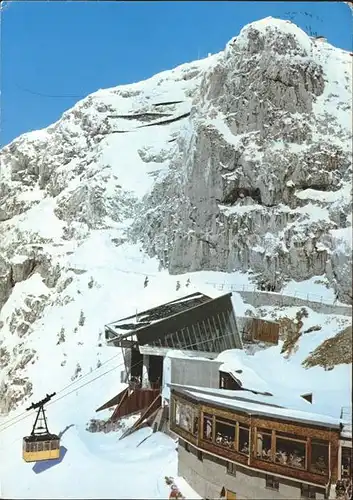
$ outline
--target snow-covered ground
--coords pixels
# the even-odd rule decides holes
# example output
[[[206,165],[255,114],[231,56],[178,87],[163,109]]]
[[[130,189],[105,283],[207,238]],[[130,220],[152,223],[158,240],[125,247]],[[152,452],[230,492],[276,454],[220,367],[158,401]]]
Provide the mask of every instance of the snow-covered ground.
[[[34,464],[23,462],[21,458],[21,440],[12,441],[2,440],[2,453],[6,455],[6,460],[2,460],[1,473],[1,496],[7,498],[34,498],[39,499],[58,498],[113,498],[168,498],[170,490],[165,481],[165,476],[176,476],[176,445],[174,441],[162,433],[153,434],[149,428],[142,429],[124,440],[118,441],[116,433],[92,434],[86,432],[80,418],[76,418],[66,411],[71,402],[65,402],[62,408],[56,407],[56,418],[50,418],[53,430],[57,425],[61,431],[68,425],[75,424],[62,437],[61,445],[68,450],[62,462],[44,471],[36,473]],[[26,426],[17,426],[17,433],[29,432],[28,422]],[[54,406],[48,415],[54,414]],[[78,404],[74,399],[72,405]]]
[[[0,312],[0,355],[6,360],[0,371],[0,395],[3,384],[10,383],[5,392],[15,400],[25,393],[32,395],[13,412],[0,420],[0,498],[166,498],[170,492],[164,476],[177,476],[175,442],[167,436],[144,429],[121,441],[118,433],[90,433],[85,429],[91,418],[106,418],[107,413],[95,414],[95,410],[122,390],[120,374],[124,367],[121,352],[104,344],[104,325],[135,313],[197,291],[212,297],[227,292],[227,286],[248,290],[254,290],[254,275],[249,272],[224,273],[205,271],[173,276],[161,269],[157,259],[147,257],[140,244],[132,244],[126,235],[135,214],[134,209],[149,192],[158,176],[163,177],[175,152],[175,140],[186,139],[193,131],[191,125],[177,120],[156,130],[131,115],[135,113],[148,114],[164,101],[183,101],[164,108],[172,121],[191,111],[195,90],[201,85],[205,70],[210,71],[223,57],[222,53],[157,75],[146,81],[116,89],[101,90],[79,103],[48,129],[24,135],[2,152],[1,179],[5,201],[1,200],[0,260],[6,257],[4,269],[13,272],[3,277],[0,268],[0,286],[10,287],[10,294]],[[291,354],[281,353],[282,345],[256,349],[253,355],[242,352],[223,353],[224,360],[279,397],[286,393],[313,392],[315,411],[336,417],[342,407],[350,403],[351,365],[339,365],[329,371],[316,367],[305,370],[301,364],[315,348],[350,324],[351,318],[317,313],[308,308],[308,317],[303,318],[302,334]],[[50,430],[57,433],[63,432],[62,445],[68,450],[62,462],[42,472],[21,460],[22,436],[30,434],[34,416],[24,408],[54,391],[58,394],[47,406]],[[298,190],[296,197],[309,203],[294,210],[312,222],[329,219],[329,209],[350,197],[349,186],[344,185],[339,193]],[[301,282],[289,281],[282,290],[283,294],[332,302],[336,295],[325,276],[316,276]],[[259,311],[247,304],[236,291],[232,299],[237,314],[241,316],[249,310],[261,317],[276,320],[286,317],[294,319],[300,308],[262,307]],[[338,253],[349,254],[351,226],[330,231]],[[242,138],[231,135],[221,115],[212,122],[233,146]],[[335,67],[329,68],[332,49],[327,45],[322,58],[326,73],[336,74]],[[316,102],[315,114],[319,115],[328,93],[339,92],[333,85]],[[262,238],[260,252],[273,244],[273,237],[268,231]],[[262,155],[255,142],[245,152],[254,159]],[[343,129],[348,129],[347,114],[339,111],[338,120]],[[244,213],[253,210],[253,206],[238,206],[224,209]],[[190,499],[198,497],[185,486],[185,492],[180,481],[181,492]],[[303,32],[302,46],[309,51],[308,39]],[[240,48],[245,39],[246,29],[237,41]],[[349,56],[342,54],[344,68],[348,67]],[[20,276],[13,287],[14,268]],[[306,148],[301,144],[290,144],[290,148]],[[257,26],[262,27],[271,22],[267,18]],[[224,285],[223,293],[211,285]],[[318,324],[321,329],[303,333]],[[273,144],[280,151],[284,141]],[[283,27],[283,22],[274,20],[273,24]],[[338,100],[350,100],[345,93]],[[59,280],[52,279],[59,268]],[[150,281],[145,289],[144,282],[147,275]],[[24,264],[32,259],[27,272]]]
[[[115,395],[124,387],[120,382],[120,370],[124,369],[121,355],[115,348],[97,347],[97,333],[105,323],[133,313],[136,308],[144,309],[198,290],[211,294],[220,293],[205,284],[210,278],[210,273],[204,272],[173,276],[157,271],[157,263],[142,254],[137,247],[106,247],[102,245],[95,254],[95,276],[98,286],[89,289],[86,284],[90,277],[82,273],[65,291],[76,299],[62,307],[50,307],[47,313],[54,328],[45,332],[38,329],[31,337],[30,344],[38,350],[39,359],[26,370],[36,389],[30,400],[40,399],[46,392],[57,391],[57,396],[48,406],[48,417],[51,431],[59,433],[69,426],[62,439],[62,445],[68,450],[62,463],[38,474],[33,471],[33,464],[23,463],[21,456],[21,437],[30,433],[33,416],[25,414],[23,420],[23,407],[13,414],[22,416],[17,420],[11,415],[0,422],[0,449],[7,459],[1,463],[1,495],[13,498],[166,498],[169,493],[164,477],[177,475],[177,459],[174,441],[161,433],[154,434],[137,447],[152,431],[143,429],[123,440],[118,441],[119,433],[89,433],[84,429],[91,418],[105,418],[108,412],[95,414],[95,409]],[[240,351],[230,351],[220,355],[220,359],[247,374],[249,383],[249,373],[256,374],[257,379],[262,381],[263,387],[257,387],[278,394],[279,390],[298,393],[313,392],[315,412],[338,417],[342,406],[349,405],[351,389],[351,365],[339,365],[329,372],[318,366],[306,371],[300,364],[313,349],[350,323],[350,318],[318,314],[308,308],[309,316],[303,319],[303,331],[315,325],[321,325],[321,330],[305,334],[298,340],[298,348],[287,360],[281,353],[282,342],[277,346],[259,350],[252,356]],[[67,330],[77,324],[77,301],[81,301],[86,315],[85,324],[62,344],[56,345],[57,333],[62,325]],[[98,240],[93,240],[76,251],[70,265],[85,268],[92,257],[91,243],[97,251]],[[257,312],[262,316],[274,319],[286,316],[294,318],[299,308],[277,308],[269,307]],[[66,390],[62,390],[75,367],[77,356],[70,356],[70,351],[80,353],[81,377],[70,383]],[[41,279],[33,275],[32,292],[43,293]],[[234,293],[234,299],[243,312],[251,307],[243,302],[239,294]],[[143,287],[145,273],[151,273],[148,287]],[[20,299],[21,283],[11,300]],[[222,273],[212,273],[220,282],[224,277]],[[112,297],[113,283],[124,284],[116,287],[116,294]],[[97,359],[106,364],[97,369]],[[176,291],[176,281],[180,281],[182,287]],[[62,359],[67,359],[67,366],[61,366]],[[245,282],[249,277],[237,276]],[[186,288],[188,276],[192,283]],[[45,318],[44,324],[48,325],[49,319]],[[109,282],[109,287],[100,286]]]

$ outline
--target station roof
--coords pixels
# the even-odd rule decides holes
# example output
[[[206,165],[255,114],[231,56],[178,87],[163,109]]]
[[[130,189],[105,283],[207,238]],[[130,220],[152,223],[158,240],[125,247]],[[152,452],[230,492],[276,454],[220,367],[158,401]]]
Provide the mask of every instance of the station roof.
[[[138,330],[145,328],[155,323],[163,320],[175,315],[183,312],[212,300],[212,297],[197,292],[189,295],[138,313],[106,325],[109,330],[121,338],[129,337]]]
[[[285,406],[274,404],[269,401],[266,404],[263,397],[254,397],[254,395],[246,394],[247,391],[226,391],[219,389],[209,389],[194,387],[182,386],[170,384],[171,389],[175,390],[182,395],[188,396],[193,399],[219,407],[241,412],[246,414],[263,416],[278,420],[293,421],[309,425],[340,429],[340,419],[308,411],[298,410]]]

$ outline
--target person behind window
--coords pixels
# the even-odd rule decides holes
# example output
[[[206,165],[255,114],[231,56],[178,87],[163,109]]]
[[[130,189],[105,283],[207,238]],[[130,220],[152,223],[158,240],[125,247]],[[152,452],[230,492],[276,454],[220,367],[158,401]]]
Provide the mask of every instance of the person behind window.
[[[249,451],[248,443],[246,442],[245,442],[241,450],[242,453],[248,453]]]
[[[315,464],[318,471],[323,472],[326,470],[326,464],[323,456],[319,456]]]

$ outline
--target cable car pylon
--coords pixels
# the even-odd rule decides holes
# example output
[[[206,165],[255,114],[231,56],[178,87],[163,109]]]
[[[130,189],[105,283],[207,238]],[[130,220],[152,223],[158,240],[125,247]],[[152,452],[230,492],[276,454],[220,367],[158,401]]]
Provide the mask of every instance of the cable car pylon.
[[[32,429],[31,436],[36,435],[50,434],[47,424],[46,416],[45,415],[44,405],[50,401],[56,394],[55,392],[51,394],[47,394],[45,398],[40,401],[36,403],[32,403],[31,407],[26,408],[26,412],[27,411],[38,409],[37,415]],[[44,424],[44,428],[42,425],[39,424]]]
[[[36,403],[32,403],[30,407],[26,408],[27,411],[34,410],[38,410],[36,418],[30,435],[23,438],[23,459],[27,462],[33,462],[57,459],[60,457],[60,439],[58,435],[49,433],[44,407],[56,394],[55,392],[51,394],[47,394],[45,398]]]

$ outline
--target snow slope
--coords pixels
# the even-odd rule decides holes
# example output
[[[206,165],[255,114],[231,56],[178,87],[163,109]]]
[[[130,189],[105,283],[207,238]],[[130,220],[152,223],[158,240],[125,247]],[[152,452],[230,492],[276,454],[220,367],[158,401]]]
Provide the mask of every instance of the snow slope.
[[[281,166],[279,159],[294,154],[299,166],[290,175],[278,173],[281,182],[294,182],[289,205],[280,204],[273,208],[254,203],[251,181],[245,201],[222,205],[209,217],[202,207],[197,216],[198,226],[188,226],[195,214],[185,193],[191,171],[193,195],[213,210],[218,182],[234,189],[234,171],[228,172],[243,154],[245,177],[249,168],[256,180],[267,179],[250,160],[262,161],[261,143],[247,130],[236,130],[230,120],[236,111],[222,112],[226,100],[231,108],[241,97],[231,90],[233,65],[254,63],[246,29],[219,54],[159,74],[145,81],[96,92],[79,102],[51,127],[21,136],[0,152],[0,411],[12,411],[0,424],[0,450],[7,458],[0,463],[1,495],[13,498],[166,498],[165,475],[176,475],[176,447],[171,439],[156,433],[136,448],[148,431],[144,430],[119,443],[115,434],[89,434],[85,429],[96,408],[120,391],[121,352],[105,345],[103,327],[109,322],[196,291],[217,295],[210,282],[252,287],[259,283],[259,269],[275,276],[278,260],[270,260],[281,246],[284,255],[292,255],[286,278],[278,275],[277,291],[320,294],[332,301],[338,289],[346,292],[349,268],[351,218],[346,217],[350,204],[350,190],[347,133],[347,102],[348,55],[328,45],[316,46],[296,26],[269,18],[253,26],[271,55],[291,35],[307,54],[293,56],[299,65],[312,59],[307,50],[315,51],[315,64],[322,64],[328,84],[314,102],[305,119],[299,112],[283,118],[296,126],[286,126],[273,115],[281,135],[266,142],[268,164]],[[324,413],[334,414],[346,398],[351,365],[339,365],[327,373],[320,366],[304,370],[301,364],[311,351],[346,325],[349,319],[308,312],[302,330],[319,323],[323,328],[301,336],[292,354],[281,353],[281,346],[240,354],[241,363],[251,369],[256,363],[267,368],[259,375],[268,386],[281,375],[288,391],[300,380],[300,389],[313,392]],[[35,401],[55,390],[58,397],[47,407],[52,431],[59,432],[74,424],[64,433],[63,442],[68,451],[62,463],[38,475],[21,458],[21,437],[31,430],[31,417],[9,420],[22,413],[30,401]],[[312,185],[323,183],[326,190],[302,187],[301,154],[313,154],[308,143],[299,141],[307,118],[311,122],[314,146],[327,140],[337,148],[339,160],[331,166],[331,174],[322,171],[328,156],[320,157],[313,173]],[[287,315],[294,319],[299,308],[253,308],[234,292],[233,302],[239,315],[250,312],[273,320]],[[216,226],[207,226],[216,212],[228,235],[224,248],[212,249]],[[177,260],[179,247],[187,249],[189,259],[184,274],[170,275],[167,270],[171,259]],[[344,73],[337,85],[331,73],[337,62]],[[190,164],[196,146],[202,169]],[[210,160],[224,169],[221,176],[215,177]],[[208,139],[207,133],[215,129],[222,143]],[[265,181],[262,200],[271,202]],[[325,129],[326,117],[334,118],[331,129]],[[228,85],[218,84],[218,74],[223,74]],[[175,188],[184,194],[180,197],[169,196]],[[332,186],[340,182],[340,190],[332,194]],[[243,125],[249,121],[239,109]],[[148,287],[143,286],[146,274],[150,277]],[[214,114],[218,97],[222,106]],[[224,96],[217,94],[218,90],[228,89]],[[141,485],[133,477],[137,470]],[[288,142],[283,130],[292,137]],[[325,379],[325,391],[319,388]],[[195,246],[193,237],[201,238]],[[85,481],[76,481],[84,474]]]

